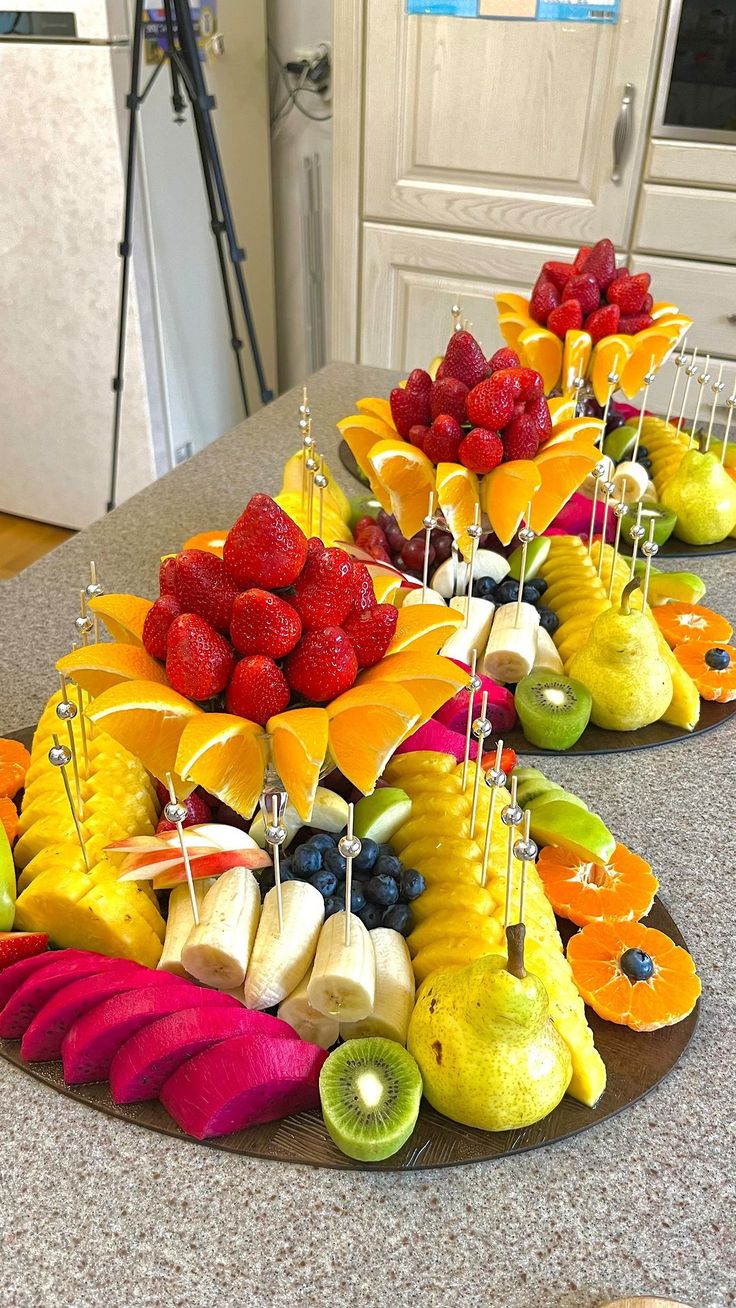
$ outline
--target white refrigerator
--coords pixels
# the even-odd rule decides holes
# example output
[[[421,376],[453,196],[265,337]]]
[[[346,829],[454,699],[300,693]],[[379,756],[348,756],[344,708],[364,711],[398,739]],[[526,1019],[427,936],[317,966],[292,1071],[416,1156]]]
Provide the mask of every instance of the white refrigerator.
[[[130,76],[130,8],[124,0],[43,0],[19,12],[21,21],[0,13],[0,101],[3,105],[0,164],[0,511],[78,529],[105,513],[111,480],[113,401],[127,120],[125,102]],[[141,110],[130,302],[118,472],[118,503],[221,435],[244,416],[191,114],[183,124],[173,122],[170,79],[164,67]],[[239,241],[248,253],[244,268],[268,384],[275,390],[275,331],[265,9],[264,0],[221,0],[216,7],[223,52],[208,55],[204,73],[218,104],[214,116]],[[261,403],[246,345],[244,352],[251,410]],[[28,39],[4,40],[1,34],[14,24]],[[72,4],[74,38],[54,41],[54,32],[69,31]],[[154,70],[143,64],[143,85]]]

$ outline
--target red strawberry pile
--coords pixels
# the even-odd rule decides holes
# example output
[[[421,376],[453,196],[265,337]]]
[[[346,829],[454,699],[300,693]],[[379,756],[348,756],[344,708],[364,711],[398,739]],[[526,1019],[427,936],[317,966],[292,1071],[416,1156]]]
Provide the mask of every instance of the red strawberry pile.
[[[568,330],[586,330],[594,343],[605,336],[617,333],[633,335],[651,326],[653,301],[649,288],[651,279],[648,273],[632,275],[626,266],[616,268],[614,245],[605,237],[592,247],[581,247],[573,263],[546,261],[532,291],[529,311],[532,318],[563,340]]]
[[[361,669],[374,665],[384,656],[396,629],[397,611],[393,605],[376,603],[372,582],[364,563],[352,560],[341,548],[324,546],[318,538],[307,539],[297,524],[267,495],[255,494],[226,537],[222,559],[201,550],[186,550],[163,561],[160,571],[160,594],[146,617],[142,641],[148,653],[165,664],[168,683],[183,696],[219,708],[224,701],[225,710],[264,725],[271,716],[298,702],[327,703],[351,687]]]
[[[390,396],[392,417],[400,435],[423,451],[432,463],[459,463],[481,476],[505,461],[532,458],[553,429],[540,373],[520,366],[518,354],[504,347],[487,360],[472,334],[464,330],[453,333],[434,381],[424,369],[413,369],[404,386],[393,389]]]

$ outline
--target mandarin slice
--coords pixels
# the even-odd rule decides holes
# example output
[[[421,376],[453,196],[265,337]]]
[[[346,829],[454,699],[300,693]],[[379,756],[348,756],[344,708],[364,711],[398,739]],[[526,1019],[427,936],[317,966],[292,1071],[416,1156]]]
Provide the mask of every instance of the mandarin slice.
[[[564,341],[561,374],[561,386],[564,393],[573,389],[576,377],[586,377],[592,349],[592,339],[588,332],[581,330],[567,330]],[[573,407],[575,402],[573,397]]]
[[[22,743],[15,740],[0,738],[0,797],[13,798],[23,786],[31,760],[30,754]]]
[[[194,789],[194,783],[186,783],[176,771],[176,759],[179,743],[187,722],[198,716],[204,716],[201,709],[169,687],[146,681],[119,682],[97,697],[87,711],[87,717],[133,754],[160,781],[165,784],[167,772],[172,773],[177,795],[183,798]]]
[[[663,933],[638,922],[597,922],[587,925],[568,942],[567,957],[577,986],[584,1000],[604,1019],[640,1031],[650,1031],[682,1021],[693,1009],[701,992],[701,986],[691,955]]]
[[[708,641],[711,646],[728,643],[733,633],[733,628],[725,617],[703,606],[690,604],[680,601],[670,601],[665,604],[655,605],[651,611],[666,641],[673,648],[687,641]]]
[[[677,340],[677,335],[662,329],[658,331],[649,327],[634,337],[635,347],[620,376],[620,386],[627,398],[632,399],[645,384],[645,374],[659,369],[673,350]]]
[[[0,796],[0,824],[3,828],[11,847],[18,833],[19,816],[12,799],[6,796]]]
[[[533,321],[530,316],[529,307],[529,300],[523,296],[517,293],[505,291],[497,291],[494,297],[499,314],[502,313],[516,314],[530,321]]]
[[[678,663],[693,680],[702,698],[710,701],[723,702],[730,702],[736,699],[736,648],[725,644],[713,645],[712,640],[695,640],[686,642],[674,648],[674,655]],[[722,656],[728,656],[729,662],[723,667],[712,667],[707,660],[708,655],[712,655],[717,651]]]
[[[589,373],[595,396],[599,404],[605,405],[613,386],[609,379],[609,375],[616,374],[619,378],[633,350],[633,338],[628,336],[611,335],[601,339],[596,345],[591,358]]]
[[[538,464],[541,480],[541,486],[534,496],[528,525],[538,534],[544,532],[595,465],[598,452],[586,454],[573,448],[569,453],[561,445],[557,457],[550,457]]]
[[[214,554],[222,559],[225,539],[228,533],[225,529],[221,531],[207,531],[197,533],[187,539],[182,546],[182,550],[195,549]]]
[[[361,685],[378,685],[382,683],[398,683],[408,690],[417,703],[420,713],[418,726],[429,720],[439,708],[456,695],[467,683],[467,673],[451,660],[435,653],[417,652],[413,650],[386,655],[379,663],[361,673],[356,684]],[[408,759],[418,758],[416,754],[404,756]],[[411,764],[406,764],[407,773],[412,771]]]
[[[368,459],[369,452],[378,442],[396,437],[395,430],[380,418],[372,415],[357,414],[342,419],[336,424],[342,436],[352,453],[360,470],[367,479],[373,493],[387,513],[392,512],[390,496],[377,477]]]
[[[356,407],[360,413],[366,416],[378,418],[387,425],[392,432],[396,431],[389,401],[383,397],[366,397],[356,401]]]
[[[141,597],[124,594],[109,594],[91,598],[88,605],[90,611],[101,619],[113,640],[125,644],[142,645],[142,636],[145,619],[152,606],[152,602]]]
[[[617,921],[638,920],[650,911],[658,886],[657,880],[647,862],[619,842],[607,864],[599,865],[584,860],[557,846],[545,846],[540,852],[537,865],[547,895],[556,913],[580,926],[596,921],[607,920]]]
[[[204,788],[242,816],[248,818],[252,816],[262,790],[267,757],[266,742],[262,726],[246,719],[225,713],[204,713],[192,718],[185,725],[179,740],[175,763],[175,771],[186,780]]]
[[[416,655],[423,654],[436,654],[445,642],[463,622],[463,614],[457,610],[435,604],[416,604],[399,608],[397,623],[393,638],[386,652],[386,657],[404,652],[411,652]],[[380,676],[381,662],[369,670]]]

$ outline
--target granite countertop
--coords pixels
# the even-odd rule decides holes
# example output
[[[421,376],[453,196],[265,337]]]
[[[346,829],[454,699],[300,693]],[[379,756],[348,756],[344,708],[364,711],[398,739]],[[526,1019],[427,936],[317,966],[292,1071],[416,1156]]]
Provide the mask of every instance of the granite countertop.
[[[705,986],[700,1023],[684,1059],[661,1087],[622,1115],[563,1144],[487,1164],[415,1174],[343,1174],[240,1158],[143,1131],[67,1099],[0,1060],[2,1238],[4,1254],[0,1304],[15,1308],[156,1308],[193,1308],[416,1305],[503,1308],[594,1308],[611,1299],[645,1293],[681,1300],[692,1308],[719,1308],[736,1303],[734,1258],[735,1036],[733,845],[729,815],[736,806],[733,727],[727,726],[696,740],[626,755],[544,761],[547,772],[582,795],[624,842],[653,862],[663,893],[694,954]],[[228,526],[254,491],[277,492],[284,460],[295,448],[298,395],[292,392],[1,588],[0,732],[32,723],[54,684],[53,662],[69,647],[79,588],[93,557],[106,589],[155,594],[158,557],[198,530]],[[381,370],[332,364],[309,382],[316,438],[346,490],[356,488],[337,460],[335,424],[362,394],[387,394],[393,375]],[[726,557],[698,562],[713,607],[736,617],[736,560]]]

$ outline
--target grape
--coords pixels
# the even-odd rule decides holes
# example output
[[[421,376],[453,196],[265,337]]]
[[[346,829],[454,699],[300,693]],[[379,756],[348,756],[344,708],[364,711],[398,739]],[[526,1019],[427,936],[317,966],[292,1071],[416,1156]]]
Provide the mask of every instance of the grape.
[[[434,560],[438,565],[446,560],[451,556],[452,548],[452,537],[450,533],[437,531],[432,534],[432,546],[434,550]]]
[[[401,554],[402,565],[405,570],[420,573],[423,565],[424,549],[423,541],[418,539],[413,539],[405,543],[402,549]]]
[[[385,535],[391,550],[400,552],[403,546],[405,539],[396,523],[390,522],[385,530]]]
[[[385,532],[388,526],[395,524],[395,519],[390,515],[381,509],[377,516],[376,521],[379,527]]]

